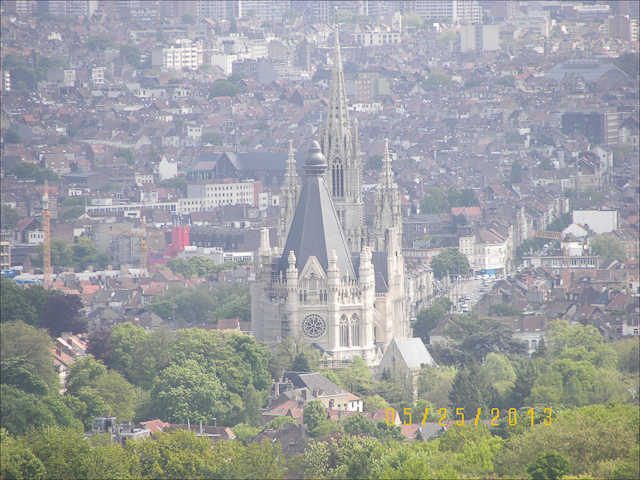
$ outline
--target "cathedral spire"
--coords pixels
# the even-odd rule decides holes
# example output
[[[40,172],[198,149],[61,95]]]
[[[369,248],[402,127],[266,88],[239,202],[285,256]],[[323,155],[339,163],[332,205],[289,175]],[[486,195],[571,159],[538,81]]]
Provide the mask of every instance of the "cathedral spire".
[[[345,78],[343,68],[342,55],[338,30],[335,26],[334,36],[335,38],[328,110],[326,121],[321,137],[321,149],[327,160],[326,182],[331,192],[338,215],[347,239],[350,251],[359,252],[363,245],[368,245],[368,236],[364,221],[364,205],[362,193],[362,163],[357,135],[357,128],[351,124],[347,99]]]
[[[298,183],[297,177],[295,157],[295,152],[292,139],[289,142],[289,149],[286,164],[286,169],[285,180],[282,188],[280,200],[280,211],[278,225],[278,237],[279,247],[283,248],[292,222],[296,207],[300,194],[300,187]]]
[[[351,157],[353,153],[351,149],[352,145],[351,130],[346,93],[346,89],[339,38],[339,32],[336,26],[334,35],[335,37],[332,72],[331,76],[329,106],[323,145],[323,151],[329,162],[331,168],[331,160],[337,156],[344,161],[348,156]],[[334,197],[345,195],[338,195],[337,189],[332,189]],[[331,182],[330,187],[336,187]]]
[[[388,146],[388,140],[386,140],[383,160],[383,164],[379,182],[376,190],[375,199],[374,229],[375,251],[387,251],[390,244],[396,243],[399,248],[402,244],[402,214],[400,197],[397,185],[394,180],[394,175],[391,166],[391,157]],[[395,242],[390,242],[390,228],[398,237]]]

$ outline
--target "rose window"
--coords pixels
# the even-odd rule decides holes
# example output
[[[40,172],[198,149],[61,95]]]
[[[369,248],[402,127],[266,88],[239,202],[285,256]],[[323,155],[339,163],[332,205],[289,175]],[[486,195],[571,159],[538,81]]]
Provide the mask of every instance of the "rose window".
[[[326,331],[326,323],[324,319],[320,316],[316,314],[312,314],[305,317],[302,322],[301,327],[305,335],[311,339],[317,339],[324,335]]]

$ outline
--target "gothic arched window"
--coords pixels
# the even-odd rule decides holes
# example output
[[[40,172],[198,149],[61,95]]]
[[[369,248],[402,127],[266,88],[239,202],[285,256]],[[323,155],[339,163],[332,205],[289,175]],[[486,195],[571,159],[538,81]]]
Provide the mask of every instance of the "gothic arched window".
[[[359,319],[357,315],[353,314],[350,321],[352,346],[360,346],[359,323]]]
[[[333,192],[334,196],[339,197],[344,197],[344,173],[342,164],[340,158],[336,158],[332,167],[332,184]]]
[[[346,316],[342,315],[340,319],[340,347],[349,347],[349,341],[348,320]]]

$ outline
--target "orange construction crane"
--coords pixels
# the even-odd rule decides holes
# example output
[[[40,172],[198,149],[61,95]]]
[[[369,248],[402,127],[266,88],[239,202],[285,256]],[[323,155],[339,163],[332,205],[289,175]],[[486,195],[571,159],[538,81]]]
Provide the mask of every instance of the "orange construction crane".
[[[571,272],[570,271],[570,256],[569,243],[567,242],[562,246],[562,241],[565,236],[562,232],[549,231],[545,230],[534,230],[531,235],[532,237],[552,239],[561,241],[561,246],[563,250],[563,265],[561,275],[565,297],[567,293],[570,285]]]
[[[52,272],[51,263],[51,249],[50,226],[50,210],[48,190],[48,183],[45,178],[44,189],[44,194],[42,198],[43,208],[43,229],[44,233],[43,252],[43,263],[44,283],[46,287],[51,287],[51,276]]]

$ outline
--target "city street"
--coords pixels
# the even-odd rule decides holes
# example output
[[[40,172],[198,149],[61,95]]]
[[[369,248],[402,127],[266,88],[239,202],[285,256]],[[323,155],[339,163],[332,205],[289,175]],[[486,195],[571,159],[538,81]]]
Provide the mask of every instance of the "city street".
[[[472,311],[476,304],[486,292],[481,292],[484,280],[473,279],[465,280],[452,284],[448,295],[447,296],[454,304],[454,312],[462,312],[462,305],[466,304],[468,307],[468,311]],[[493,277],[485,288],[488,290],[495,281],[495,277]],[[469,299],[465,298],[469,295]],[[459,300],[461,297],[463,300]]]

